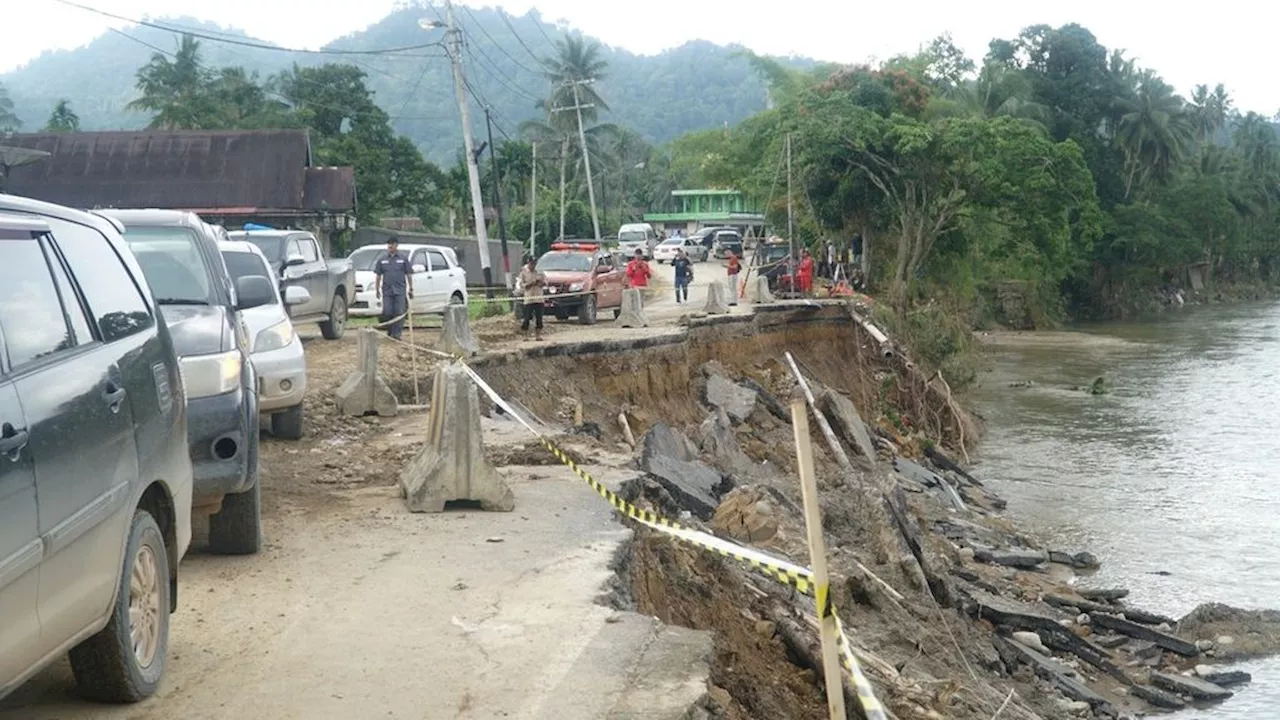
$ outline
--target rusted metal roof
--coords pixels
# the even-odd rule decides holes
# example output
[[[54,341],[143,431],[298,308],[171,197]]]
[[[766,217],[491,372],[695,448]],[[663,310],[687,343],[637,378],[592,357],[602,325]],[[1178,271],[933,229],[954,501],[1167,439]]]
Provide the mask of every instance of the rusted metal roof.
[[[205,209],[253,207],[302,210],[313,209],[306,195],[310,180],[311,151],[306,130],[246,131],[153,131],[16,134],[6,140],[7,144],[51,153],[50,158],[11,170],[8,192],[75,207]],[[354,174],[350,168],[338,168],[350,174],[351,199],[346,206],[333,206],[334,211],[349,209],[354,206]],[[329,183],[317,183],[318,188],[330,191]],[[333,198],[341,194],[334,188]]]
[[[305,172],[304,207],[309,210],[330,211],[344,211],[356,208],[356,187],[354,167],[308,167]]]

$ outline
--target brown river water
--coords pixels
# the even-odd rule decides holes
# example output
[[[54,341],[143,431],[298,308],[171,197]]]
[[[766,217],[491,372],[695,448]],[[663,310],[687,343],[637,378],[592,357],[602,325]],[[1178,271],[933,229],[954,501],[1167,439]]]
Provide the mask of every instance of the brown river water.
[[[1133,605],[1179,617],[1201,602],[1218,601],[1246,608],[1280,608],[1280,388],[1280,302],[1186,308],[1152,320],[1087,326],[1064,332],[988,336],[992,367],[970,397],[986,421],[986,435],[975,460],[981,476],[1008,499],[1010,513],[1054,547],[1070,551],[1087,550],[1101,558],[1102,568],[1089,585],[1128,587]],[[1178,718],[1260,718],[1280,715],[1280,658],[1242,665],[1255,679],[1220,707],[1183,712]],[[1096,397],[1072,386],[1086,386],[1102,375],[1111,392]],[[1010,387],[1029,380],[1031,387]]]

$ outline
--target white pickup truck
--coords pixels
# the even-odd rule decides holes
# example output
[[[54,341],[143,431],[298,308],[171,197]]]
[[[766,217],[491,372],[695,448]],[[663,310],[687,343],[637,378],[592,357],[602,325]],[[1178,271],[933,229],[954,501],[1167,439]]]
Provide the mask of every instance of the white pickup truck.
[[[468,299],[465,271],[459,264],[454,250],[445,246],[413,244],[399,244],[399,251],[409,257],[412,273],[410,280],[414,293],[410,308],[413,313],[441,313],[448,304],[466,304]],[[351,316],[380,316],[382,312],[381,300],[376,297],[376,276],[374,269],[379,259],[387,253],[384,245],[359,247],[349,258],[355,270],[356,298],[349,311]]]

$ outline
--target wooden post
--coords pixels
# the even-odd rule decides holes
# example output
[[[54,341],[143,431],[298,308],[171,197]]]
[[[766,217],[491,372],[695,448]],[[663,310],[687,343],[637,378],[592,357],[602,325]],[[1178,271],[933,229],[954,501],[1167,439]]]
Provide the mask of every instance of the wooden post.
[[[817,422],[824,436],[837,463],[845,471],[850,473],[853,469],[853,465],[826,418],[816,404],[816,400],[807,382],[790,352],[783,353],[799,386],[803,392],[804,399],[813,410]],[[835,483],[839,485],[843,483]]]
[[[409,328],[409,343],[411,347],[411,371],[413,376],[415,404],[421,406],[421,401],[419,379],[417,367],[417,361],[418,349],[414,337],[414,318],[411,306],[412,300],[406,303],[407,311],[407,320]]]
[[[794,398],[790,406],[795,437],[798,469],[800,480],[816,602],[827,700],[831,720],[847,720],[844,703],[843,681],[838,644],[839,631],[833,605],[831,601],[822,522],[814,466],[806,405],[802,398]]]

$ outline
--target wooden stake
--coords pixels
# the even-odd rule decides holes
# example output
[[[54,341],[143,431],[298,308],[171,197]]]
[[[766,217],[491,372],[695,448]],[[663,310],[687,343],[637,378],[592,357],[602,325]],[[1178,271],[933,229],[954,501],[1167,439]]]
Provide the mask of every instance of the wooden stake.
[[[847,720],[844,703],[843,678],[839,657],[837,621],[831,599],[822,522],[814,466],[806,405],[802,398],[794,398],[790,407],[795,437],[798,469],[800,480],[816,602],[816,607],[820,625],[820,637],[824,676],[829,712],[831,720]]]
[[[414,337],[414,323],[410,300],[406,303],[407,311],[407,318],[409,329],[409,341],[411,348],[411,369],[414,385],[415,405],[422,405],[421,401],[417,361],[418,349]]]

